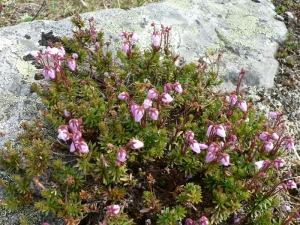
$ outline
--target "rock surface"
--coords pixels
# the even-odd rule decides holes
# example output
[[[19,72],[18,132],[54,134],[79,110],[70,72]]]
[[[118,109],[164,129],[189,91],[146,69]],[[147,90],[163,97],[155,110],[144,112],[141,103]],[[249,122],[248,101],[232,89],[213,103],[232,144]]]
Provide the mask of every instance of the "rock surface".
[[[278,63],[274,57],[278,44],[284,40],[287,30],[283,23],[275,19],[274,7],[268,0],[263,0],[259,3],[247,0],[167,0],[161,3],[150,4],[143,7],[128,10],[118,9],[87,13],[81,15],[86,19],[94,17],[96,30],[104,30],[107,35],[111,35],[116,42],[117,46],[121,46],[122,41],[118,34],[122,30],[136,32],[140,37],[139,45],[143,48],[147,48],[150,44],[152,28],[150,23],[162,24],[166,26],[172,26],[171,49],[182,56],[182,60],[187,62],[196,61],[201,57],[205,57],[205,52],[220,52],[224,55],[220,67],[220,74],[227,82],[221,87],[225,90],[233,90],[239,72],[242,67],[247,68],[246,85],[272,87],[274,78],[278,68]],[[59,21],[36,21],[29,23],[24,23],[11,27],[0,28],[0,74],[1,78],[0,89],[0,131],[7,134],[0,138],[0,149],[8,141],[15,141],[22,120],[30,120],[37,115],[37,111],[42,105],[35,93],[30,93],[29,87],[34,80],[34,74],[39,71],[28,61],[24,61],[23,57],[33,50],[44,49],[37,44],[41,37],[41,32],[53,31],[54,35],[62,36],[71,36],[73,28],[69,18]],[[17,214],[5,214],[4,208],[0,208],[0,224],[19,224]],[[29,221],[30,224],[41,224],[44,215],[40,215]],[[0,177],[4,179],[11,175],[1,170]],[[0,200],[4,199],[3,190],[0,189]],[[62,224],[59,220],[56,224]]]

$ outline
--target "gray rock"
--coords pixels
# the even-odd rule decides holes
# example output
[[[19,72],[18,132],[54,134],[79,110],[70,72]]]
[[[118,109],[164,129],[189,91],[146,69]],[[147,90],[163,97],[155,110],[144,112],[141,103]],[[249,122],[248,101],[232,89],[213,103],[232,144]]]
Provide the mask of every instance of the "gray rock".
[[[278,44],[285,40],[287,30],[283,23],[275,19],[274,7],[269,0],[261,0],[259,4],[248,0],[213,0],[209,1],[197,0],[167,0],[161,3],[154,3],[138,8],[128,10],[116,9],[86,13],[82,15],[86,20],[93,16],[95,20],[95,26],[97,30],[103,29],[107,35],[111,35],[116,42],[116,46],[121,46],[122,40],[118,35],[121,30],[136,32],[140,37],[139,44],[141,48],[148,48],[150,43],[152,30],[151,23],[162,24],[166,26],[172,26],[171,37],[171,50],[182,55],[182,61],[195,62],[201,57],[205,57],[205,52],[220,52],[224,55],[220,67],[220,75],[227,81],[221,88],[228,91],[234,90],[238,75],[242,67],[246,68],[248,72],[245,79],[246,85],[255,86],[273,87],[274,77],[278,68],[278,63],[274,57]],[[30,120],[37,115],[37,111],[42,105],[37,95],[29,91],[30,84],[34,81],[34,74],[39,71],[28,61],[24,61],[23,57],[33,50],[44,49],[38,45],[42,31],[46,32],[53,31],[54,35],[71,37],[73,27],[69,18],[59,21],[36,21],[29,23],[24,23],[10,27],[0,28],[0,74],[1,78],[0,89],[0,131],[7,132],[5,136],[0,138],[0,146],[9,141],[15,141],[22,120]],[[0,224],[14,224],[7,219],[18,218],[18,214],[11,214],[7,217],[3,208],[0,208]],[[35,222],[29,224],[40,224],[43,218],[42,213]],[[4,193],[0,188],[0,200],[4,200]],[[3,170],[4,178],[10,175]]]

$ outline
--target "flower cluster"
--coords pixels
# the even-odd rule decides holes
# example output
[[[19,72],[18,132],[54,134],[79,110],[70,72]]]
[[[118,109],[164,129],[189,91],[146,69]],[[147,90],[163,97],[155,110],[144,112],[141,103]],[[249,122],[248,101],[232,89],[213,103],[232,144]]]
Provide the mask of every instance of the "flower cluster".
[[[65,50],[62,46],[58,47],[50,47],[48,46],[44,53],[44,58],[42,55],[40,51],[31,51],[30,53],[34,58],[35,56],[36,62],[42,63],[41,64],[43,65],[43,69],[42,73],[46,79],[52,79],[52,80],[56,78],[57,74],[60,74],[60,76],[64,76],[64,69],[62,65],[63,62],[67,62],[68,67],[73,71],[76,69],[76,65],[75,58],[76,60],[79,56],[75,53],[72,54],[72,57],[67,57],[66,54]]]
[[[183,91],[181,84],[178,82],[173,83],[175,84],[168,83],[164,85],[164,91],[165,92],[161,93],[159,91],[154,88],[150,89],[147,94],[147,98],[146,98],[141,106],[139,105],[134,101],[130,101],[129,106],[131,112],[134,118],[135,122],[140,122],[144,116],[145,112],[149,111],[148,112],[149,117],[153,120],[157,120],[159,115],[159,106],[161,102],[164,103],[169,103],[173,101],[174,100],[170,95],[169,93],[173,90],[179,93],[182,93]],[[118,95],[119,100],[129,100],[130,96],[128,92],[123,92]],[[153,101],[156,100],[156,108],[151,106],[153,106]]]
[[[119,147],[119,149],[117,153],[118,163],[117,161],[117,166],[120,166],[120,163],[124,163],[126,160],[127,155],[127,151],[126,151],[129,146],[132,149],[138,149],[144,147],[144,143],[138,140],[133,138],[134,139],[131,139],[129,143],[126,145],[125,150],[123,147]]]
[[[138,35],[135,33],[128,34],[127,32],[123,31],[118,35],[121,37],[125,39],[126,39],[122,44],[122,49],[124,53],[126,53],[129,58],[132,57],[132,45],[131,41],[133,41],[137,42],[139,39]]]
[[[203,216],[201,218],[195,221],[194,222],[191,218],[187,218],[185,221],[185,225],[208,225],[209,223],[209,219],[208,221],[207,217]]]
[[[89,148],[87,144],[82,138],[82,134],[81,129],[82,120],[81,118],[79,119],[70,119],[69,124],[70,125],[63,125],[59,126],[58,131],[58,138],[65,141],[72,139],[72,142],[70,148],[70,152],[74,152],[77,151],[80,153],[87,153],[89,152]]]

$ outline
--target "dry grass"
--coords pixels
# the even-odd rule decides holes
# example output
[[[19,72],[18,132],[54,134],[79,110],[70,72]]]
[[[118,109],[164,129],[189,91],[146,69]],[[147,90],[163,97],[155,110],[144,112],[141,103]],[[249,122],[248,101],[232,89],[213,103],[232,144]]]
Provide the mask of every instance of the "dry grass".
[[[21,22],[27,22],[32,20],[36,16],[38,16],[34,19],[55,20],[59,20],[73,15],[76,13],[81,13],[100,10],[104,9],[115,8],[129,8],[138,7],[149,3],[161,1],[159,0],[0,0],[0,27],[9,26],[17,24]]]

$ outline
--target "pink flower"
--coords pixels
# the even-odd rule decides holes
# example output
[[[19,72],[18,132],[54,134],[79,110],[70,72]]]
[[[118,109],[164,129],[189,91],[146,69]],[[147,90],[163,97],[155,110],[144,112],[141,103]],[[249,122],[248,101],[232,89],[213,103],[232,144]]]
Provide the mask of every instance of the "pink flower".
[[[230,135],[229,137],[229,141],[235,143],[237,142],[237,138],[236,135]]]
[[[238,100],[238,105],[240,109],[244,112],[248,111],[247,110],[247,105],[246,101],[242,100],[240,100],[239,102]]]
[[[64,113],[65,117],[70,117],[71,115],[71,113],[67,110],[65,108]]]
[[[143,103],[143,107],[146,109],[152,106],[152,100],[147,98],[146,98]]]
[[[85,142],[81,140],[82,141],[73,141],[70,147],[70,152],[73,152],[77,150],[80,152],[78,153],[87,153],[89,152],[89,148],[87,144],[85,143],[87,142]]]
[[[273,119],[277,119],[280,114],[276,112],[271,112],[269,115],[270,118]]]
[[[60,125],[58,128],[58,132],[60,133],[61,132],[68,131],[68,125]]]
[[[44,77],[48,79],[51,78],[49,79],[54,79],[55,77],[55,70],[50,66],[46,66],[44,67],[42,72]]]
[[[285,162],[282,158],[279,157],[274,160],[274,165],[273,163],[274,167],[274,168],[278,169],[279,167],[283,167]]]
[[[138,149],[144,147],[144,143],[136,139],[132,139],[129,143],[130,147],[133,149]]]
[[[223,152],[220,156],[221,159],[220,160],[221,165],[228,166],[230,163],[229,159],[230,161],[230,156],[228,154],[224,153]]]
[[[154,31],[153,34],[152,38],[152,42],[155,48],[156,46],[156,48],[159,47],[160,47],[161,43],[161,36],[158,31]]]
[[[145,111],[143,106],[138,106],[134,111],[133,115],[135,120],[135,122],[140,122],[143,116]]]
[[[225,129],[223,125],[210,125],[208,128],[207,133],[206,131],[206,136],[209,137],[210,137],[211,134],[217,134],[219,136],[224,138],[225,137],[226,137]]]
[[[80,125],[82,124],[82,120],[81,118],[79,119],[71,119],[69,122],[69,126],[72,131],[73,132],[74,132],[80,129]]]
[[[130,42],[129,41],[125,41],[124,43],[123,41],[122,48],[123,52],[126,53],[127,53],[130,47]]]
[[[292,138],[288,136],[285,143],[287,148],[289,149],[287,150],[290,150],[294,148],[294,143]]]
[[[157,109],[155,108],[150,108],[148,113],[149,117],[153,120],[157,120],[159,113]]]
[[[182,93],[183,91],[181,84],[179,82],[175,82],[173,85],[174,90],[179,93]]]
[[[186,139],[189,140],[193,140],[194,138],[194,133],[190,130],[186,132],[185,135]]]
[[[154,99],[158,97],[159,96],[159,92],[154,88],[153,88],[149,90],[147,95],[150,99]]]
[[[266,141],[264,144],[265,149],[268,151],[272,150],[273,148],[273,143],[269,141]]]
[[[72,56],[73,59],[78,59],[78,54],[77,53],[73,53]]]
[[[196,221],[201,225],[208,225],[209,223],[208,219],[204,216],[203,216],[198,220]]]
[[[66,60],[68,61],[68,67],[73,71],[74,71],[76,67],[76,63],[74,59],[70,59]]]
[[[275,141],[279,139],[279,135],[278,134],[274,132],[273,134],[272,132],[271,138]]]
[[[237,100],[237,96],[235,94],[231,94],[230,99],[230,103],[232,106],[236,104]]]
[[[262,132],[259,136],[260,139],[266,141],[270,136],[271,135],[267,132]]]
[[[162,93],[161,96],[162,102],[167,103],[169,103],[173,101],[174,99],[167,93]]]
[[[191,218],[187,218],[185,221],[185,225],[193,225],[194,223],[192,219]]]
[[[164,92],[166,93],[170,93],[173,89],[173,85],[170,83],[168,83],[164,85]]]
[[[199,143],[199,146],[201,150],[206,149],[209,147],[205,144]]]
[[[199,154],[201,150],[200,149],[199,143],[195,140],[190,140],[190,148],[195,152],[198,154]]]
[[[126,151],[121,147],[120,146],[117,154],[117,156],[119,161],[121,162],[125,162],[126,160]]]
[[[65,54],[66,53],[64,48],[62,47],[64,46],[59,46],[58,49],[58,53],[57,54],[61,57],[63,57]]]
[[[130,97],[128,93],[127,92],[123,92],[118,95],[118,99],[123,100],[128,100]]]
[[[283,210],[288,211],[286,212],[291,212],[291,207],[289,205],[285,204],[284,206],[283,204]]]
[[[78,131],[74,131],[73,133],[72,140],[75,141],[79,141],[82,137],[82,133],[81,132],[77,130]]]
[[[260,160],[262,161],[258,161],[254,163],[255,167],[255,169],[259,170],[264,166],[265,162],[265,160]]]
[[[123,38],[126,38],[127,37],[127,33],[125,31],[121,31],[123,32],[120,32],[119,36]]]
[[[216,152],[212,151],[209,151],[206,156],[206,162],[211,162],[215,160],[216,156]]]
[[[89,148],[86,142],[82,141],[78,141],[77,146],[78,149],[80,153],[88,153],[89,152]]]
[[[234,223],[238,223],[240,220],[240,218],[238,217],[234,217],[233,222]]]
[[[107,213],[112,216],[116,216],[119,212],[120,210],[120,206],[118,205],[111,205],[107,207]]]
[[[134,33],[130,35],[131,40],[136,41],[140,40],[139,39],[138,35],[135,33]]]
[[[69,140],[72,136],[72,134],[67,131],[69,130],[62,129],[60,130],[59,128],[59,131],[58,138],[65,141]]]
[[[30,53],[33,57],[37,58],[36,59],[41,57],[41,55],[40,51],[31,51]]]
[[[139,106],[134,102],[134,101],[131,101],[130,104],[130,109],[132,113],[133,115],[135,111]]]
[[[297,187],[296,183],[292,180],[288,180],[290,181],[287,181],[286,185],[288,189],[296,189]]]
[[[219,145],[215,143],[211,143],[208,150],[210,151],[208,152],[216,152],[222,149],[220,147]]]

